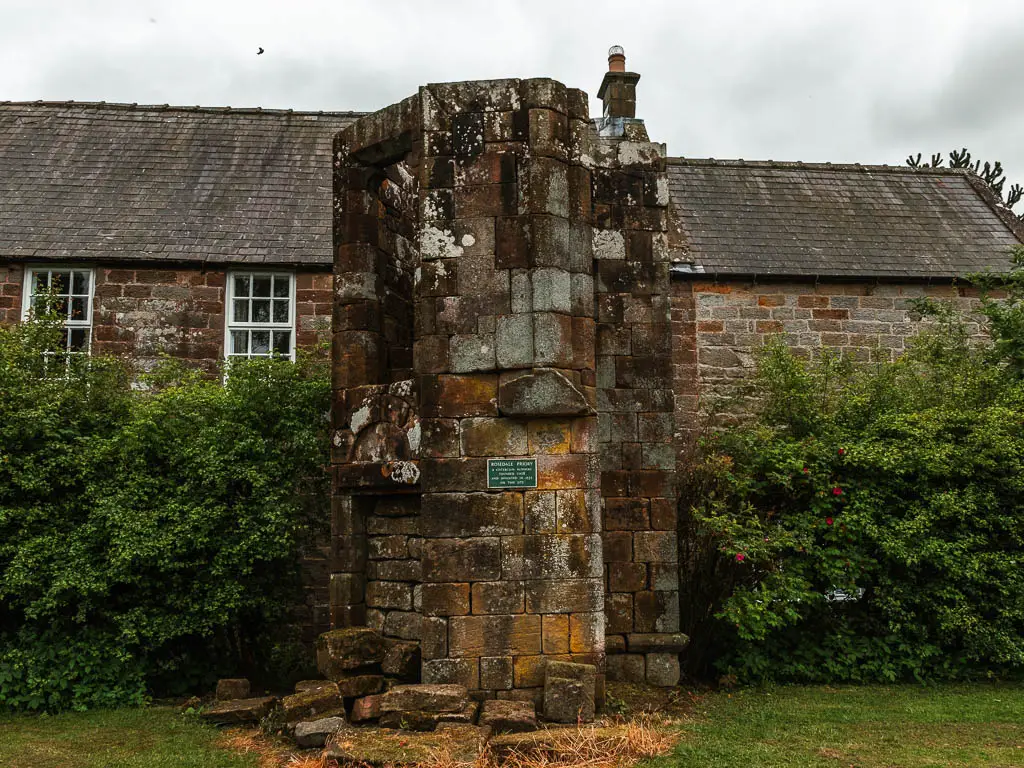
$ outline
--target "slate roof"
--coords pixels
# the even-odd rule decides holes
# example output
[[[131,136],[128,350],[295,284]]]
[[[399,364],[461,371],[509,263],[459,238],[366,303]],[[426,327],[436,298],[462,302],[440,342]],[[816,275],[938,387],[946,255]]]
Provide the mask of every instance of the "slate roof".
[[[332,205],[332,136],[358,117],[358,113],[343,113],[79,103],[0,103],[0,257],[70,260],[157,260],[329,265],[332,261],[331,209]]]
[[[700,272],[719,275],[911,278],[947,278],[988,269],[1002,271],[1009,267],[1009,249],[1024,241],[1024,229],[996,201],[977,177],[962,170],[939,169],[919,170],[902,167],[672,159],[667,167],[672,211],[682,228],[691,264],[675,265],[672,273]]]

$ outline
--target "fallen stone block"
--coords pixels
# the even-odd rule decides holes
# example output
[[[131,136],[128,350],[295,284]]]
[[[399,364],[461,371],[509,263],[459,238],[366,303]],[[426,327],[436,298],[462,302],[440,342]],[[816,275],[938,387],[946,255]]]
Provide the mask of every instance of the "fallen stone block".
[[[597,673],[596,666],[554,661],[548,661],[545,671],[544,702],[544,717],[550,721],[562,723],[592,722],[595,716],[596,683]]]
[[[277,698],[270,696],[236,700],[219,703],[201,712],[199,717],[204,721],[217,724],[234,724],[257,723],[267,716],[277,702]]]
[[[320,673],[330,680],[342,677],[347,672],[380,663],[384,658],[387,648],[383,637],[375,630],[365,627],[352,627],[330,631],[319,636],[317,642],[317,663]]]
[[[370,675],[356,675],[340,677],[336,682],[340,695],[347,698],[365,696],[377,693],[383,689],[384,679],[382,675],[372,674]]]
[[[343,717],[334,716],[311,721],[300,722],[295,725],[294,735],[297,746],[301,748],[317,748],[324,747],[330,737],[345,727],[347,723]]]
[[[281,713],[283,721],[288,724],[293,724],[300,721],[344,714],[344,705],[337,685],[331,683],[314,689],[284,697],[281,701]]]
[[[381,712],[408,711],[417,711],[438,713],[463,711],[468,702],[468,691],[465,686],[450,684],[397,685],[381,697]]]
[[[395,642],[388,649],[383,659],[381,669],[385,675],[405,681],[414,681],[418,679],[420,674],[421,655],[419,643],[409,642]]]
[[[381,714],[379,722],[381,727],[412,731],[433,731],[440,723],[451,723],[472,725],[475,721],[479,707],[478,702],[469,702],[459,712],[429,712],[418,710],[385,712]]]
[[[296,683],[294,689],[294,693],[300,693],[326,686],[331,684],[331,681],[323,680],[304,680]]]
[[[242,699],[246,699],[250,697],[251,688],[249,680],[244,678],[238,678],[236,679],[222,679],[217,682],[216,691],[216,699],[219,701],[229,701]]]
[[[365,722],[378,719],[381,714],[380,703],[381,695],[370,695],[356,699],[353,703],[350,718],[351,721],[356,723]]]
[[[480,752],[482,745],[479,739],[464,739],[449,733],[412,733],[360,728],[348,728],[336,733],[325,753],[327,758],[336,760],[342,765],[351,765],[400,768],[422,765],[449,764],[473,764]]]
[[[483,702],[478,725],[485,727],[489,727],[496,733],[518,733],[534,731],[538,726],[534,705],[530,702],[506,700],[490,700]]]

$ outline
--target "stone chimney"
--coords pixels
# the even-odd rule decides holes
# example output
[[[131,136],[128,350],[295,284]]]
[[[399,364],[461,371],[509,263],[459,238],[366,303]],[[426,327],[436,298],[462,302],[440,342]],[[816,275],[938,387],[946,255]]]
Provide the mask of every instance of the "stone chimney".
[[[636,118],[636,85],[640,78],[640,74],[626,71],[626,59],[624,49],[620,46],[613,46],[609,49],[608,66],[597,95],[603,101],[603,114],[598,123],[599,134],[603,137],[612,138],[622,137],[638,141],[649,141],[643,121]]]
[[[598,96],[603,102],[603,119],[626,118],[632,119],[636,117],[636,85],[640,78],[638,73],[627,72],[625,65],[626,60],[624,49],[620,46],[614,46],[609,49],[608,62],[609,66],[598,92]]]

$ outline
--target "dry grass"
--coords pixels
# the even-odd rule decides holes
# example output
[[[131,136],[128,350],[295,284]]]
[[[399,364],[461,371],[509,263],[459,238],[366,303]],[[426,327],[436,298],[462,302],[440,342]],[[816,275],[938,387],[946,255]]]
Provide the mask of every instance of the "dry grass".
[[[403,768],[569,768],[625,768],[641,760],[665,754],[671,750],[677,740],[674,731],[666,730],[664,721],[647,718],[609,727],[585,726],[544,730],[524,735],[513,743],[493,748],[489,745],[473,760],[464,759],[465,743],[453,736],[439,747],[430,751],[430,759],[416,763],[403,763]],[[298,754],[285,749],[255,730],[231,730],[221,736],[220,747],[235,752],[257,755],[260,768],[337,768],[339,763],[322,752]]]

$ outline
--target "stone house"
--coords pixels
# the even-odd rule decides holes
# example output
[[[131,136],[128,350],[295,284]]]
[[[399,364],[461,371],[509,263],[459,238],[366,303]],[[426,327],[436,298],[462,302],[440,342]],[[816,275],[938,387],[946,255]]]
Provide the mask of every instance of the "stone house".
[[[422,681],[462,683],[482,697],[536,698],[549,659],[591,662],[612,678],[675,685],[686,640],[680,633],[676,469],[695,429],[699,399],[745,375],[753,349],[774,333],[807,350],[828,344],[865,358],[897,354],[912,331],[907,300],[926,294],[976,300],[955,278],[967,272],[1003,268],[1024,233],[978,179],[964,171],[671,159],[636,116],[637,74],[626,71],[622,49],[613,49],[599,93],[604,114],[591,120],[586,93],[547,79],[428,84],[404,101],[366,116],[59,105],[0,105],[0,188],[0,266],[8,275],[2,294],[8,321],[20,317],[30,288],[50,266],[92,271],[92,348],[151,354],[166,326],[171,351],[207,364],[232,351],[236,332],[246,332],[245,351],[253,355],[256,331],[276,330],[251,320],[257,302],[277,302],[278,274],[293,291],[298,343],[322,330],[332,302],[333,487],[328,599],[331,626],[374,626],[387,636],[420,643]],[[250,322],[232,326],[239,301]],[[277,342],[260,337],[260,354]],[[333,295],[324,293],[333,263]]]

